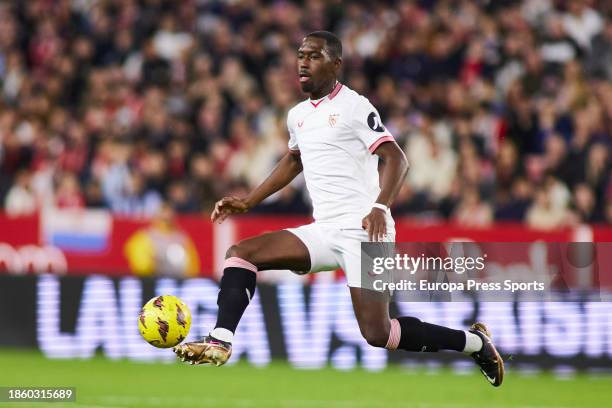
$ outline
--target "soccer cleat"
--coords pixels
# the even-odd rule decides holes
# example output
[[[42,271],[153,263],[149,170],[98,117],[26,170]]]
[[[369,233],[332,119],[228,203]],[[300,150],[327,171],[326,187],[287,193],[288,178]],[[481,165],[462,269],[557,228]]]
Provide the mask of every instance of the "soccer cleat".
[[[503,360],[491,340],[491,335],[486,326],[482,323],[475,323],[470,327],[469,332],[478,335],[481,339],[483,343],[483,347],[480,351],[472,353],[471,355],[480,368],[480,370],[490,384],[498,388],[502,384],[504,373],[504,365]]]
[[[200,341],[185,343],[174,347],[173,350],[176,354],[178,358],[193,365],[206,364],[211,364],[218,366],[225,364],[230,357],[232,352],[232,348],[231,343],[222,341],[209,335]]]

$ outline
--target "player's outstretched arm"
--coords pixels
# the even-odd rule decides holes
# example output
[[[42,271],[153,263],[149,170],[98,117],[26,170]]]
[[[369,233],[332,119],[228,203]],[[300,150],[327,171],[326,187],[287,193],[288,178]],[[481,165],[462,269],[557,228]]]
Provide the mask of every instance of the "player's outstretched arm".
[[[409,166],[404,153],[396,143],[387,142],[382,144],[373,152],[382,159],[383,164],[380,168],[380,184],[381,190],[376,202],[384,205],[390,207],[397,195],[406,176]],[[373,208],[371,212],[362,220],[362,227],[368,231],[370,241],[380,241],[386,233],[386,226],[384,210],[377,208]]]
[[[303,169],[301,159],[299,154],[288,152],[279,162],[267,178],[245,198],[232,197],[225,197],[217,202],[210,219],[214,222],[222,223],[229,215],[234,214],[244,213],[261,202],[266,198],[289,184]]]

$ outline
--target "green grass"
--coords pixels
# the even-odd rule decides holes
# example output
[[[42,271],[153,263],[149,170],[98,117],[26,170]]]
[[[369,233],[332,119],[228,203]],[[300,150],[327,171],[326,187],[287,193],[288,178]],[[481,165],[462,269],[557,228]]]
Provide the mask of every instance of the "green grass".
[[[597,378],[582,376],[560,379],[550,375],[527,376],[508,372],[504,384],[499,390],[491,387],[479,373],[459,375],[444,370],[433,373],[423,370],[410,370],[394,367],[381,372],[322,370],[296,370],[281,362],[259,369],[244,364],[228,367],[191,366],[180,364],[157,364],[114,361],[98,358],[91,360],[47,360],[37,352],[14,350],[0,350],[0,386],[74,386],[77,390],[77,403],[20,403],[16,404],[0,403],[0,407],[102,408],[119,407],[196,407],[335,408],[405,407],[434,408],[520,407],[524,408],[599,407],[610,406],[610,377]]]

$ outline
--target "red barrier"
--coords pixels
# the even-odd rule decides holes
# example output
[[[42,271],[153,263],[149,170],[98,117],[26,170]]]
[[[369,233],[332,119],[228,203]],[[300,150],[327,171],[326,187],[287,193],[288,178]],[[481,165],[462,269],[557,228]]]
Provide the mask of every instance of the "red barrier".
[[[514,223],[500,223],[488,228],[468,228],[453,224],[446,223],[432,224],[419,223],[409,219],[400,219],[396,221],[396,242],[431,242],[460,241],[499,242],[530,242],[539,240],[547,242],[568,242],[572,240],[572,229],[563,229],[551,231],[540,231],[527,228],[524,224]]]
[[[43,233],[43,215],[13,218],[0,214],[0,271],[8,270],[15,273],[49,270],[62,272],[62,261],[56,258],[63,253],[68,274],[104,273],[110,275],[124,275],[130,273],[125,252],[125,244],[134,233],[150,224],[148,220],[112,217],[110,229],[95,233],[106,243],[102,248],[74,250],[57,245],[62,250],[53,252],[49,240],[49,233]],[[489,228],[472,229],[450,224],[424,224],[408,219],[399,219],[396,224],[397,242],[417,241],[422,242],[434,242],[456,240],[469,240],[485,242],[529,242],[539,240],[550,242],[568,242],[586,236],[597,242],[612,242],[612,227],[606,226],[584,227],[577,233],[578,229],[566,229],[554,231],[539,231],[528,229],[523,224],[502,223]],[[221,225],[212,225],[206,216],[180,216],[177,221],[179,226],[193,241],[200,260],[200,275],[213,276],[213,271],[219,268],[223,261],[225,252],[230,245],[240,240],[266,232],[300,225],[312,221],[306,217],[286,217],[248,216],[236,217]],[[79,227],[72,227],[78,233]]]
[[[69,267],[69,273],[86,274],[95,272],[109,275],[118,276],[129,274],[129,269],[124,249],[125,244],[132,235],[149,224],[147,220],[137,220],[126,218],[114,218],[112,225],[112,235],[109,241],[110,245],[107,250],[100,252],[88,252],[64,251]],[[193,216],[184,216],[177,220],[180,228],[190,236],[196,247],[199,256],[203,276],[210,276],[213,269],[212,246],[213,239],[212,224],[201,217]]]
[[[7,217],[6,215],[0,213],[0,242],[7,243],[16,246],[21,246],[29,244],[39,244],[39,219],[38,215],[14,218]]]

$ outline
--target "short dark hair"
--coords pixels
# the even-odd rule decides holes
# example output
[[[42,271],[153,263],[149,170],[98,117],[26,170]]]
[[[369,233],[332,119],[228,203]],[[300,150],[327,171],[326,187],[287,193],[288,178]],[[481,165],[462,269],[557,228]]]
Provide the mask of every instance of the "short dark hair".
[[[334,34],[328,31],[315,31],[306,35],[306,38],[311,37],[324,39],[326,42],[326,46],[332,55],[334,57],[338,58],[342,58],[342,44],[339,38]]]

